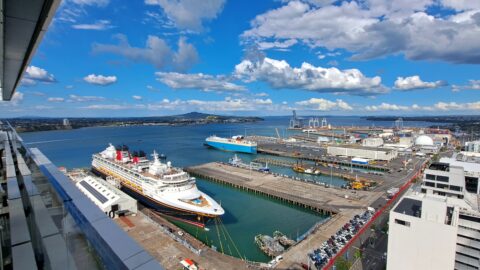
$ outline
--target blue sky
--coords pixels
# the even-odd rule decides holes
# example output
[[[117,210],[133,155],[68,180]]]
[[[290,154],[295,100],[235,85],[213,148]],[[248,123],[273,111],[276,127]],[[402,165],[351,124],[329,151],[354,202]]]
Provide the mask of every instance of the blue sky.
[[[106,0],[65,0],[59,8],[12,101],[0,103],[3,117],[26,116],[145,116],[166,115],[197,111],[221,114],[254,115],[288,115],[293,108],[303,114],[332,115],[399,115],[476,114],[480,113],[480,0],[359,0],[343,1],[321,0],[288,1],[190,0],[156,0],[134,1]]]

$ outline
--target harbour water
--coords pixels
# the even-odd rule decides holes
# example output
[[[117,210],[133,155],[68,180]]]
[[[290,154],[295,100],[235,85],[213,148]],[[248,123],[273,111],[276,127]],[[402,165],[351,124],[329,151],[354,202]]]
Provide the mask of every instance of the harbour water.
[[[191,126],[141,126],[119,127],[96,127],[71,130],[39,132],[20,134],[28,147],[38,147],[56,166],[64,166],[68,168],[90,167],[91,155],[104,149],[109,143],[129,145],[131,150],[143,150],[149,154],[154,150],[164,154],[175,166],[184,167],[212,161],[221,161],[226,162],[234,154],[206,148],[203,144],[205,138],[213,134],[226,137],[238,134],[276,136],[275,128],[279,128],[282,136],[287,135],[292,132],[285,129],[288,124],[288,117],[269,117],[264,121],[256,123],[234,124],[216,124]],[[227,212],[221,219],[226,230],[216,228],[221,225],[214,223],[208,225],[209,231],[202,231],[184,224],[176,224],[209,245],[213,245],[228,254],[245,257],[249,260],[264,262],[270,260],[256,246],[254,242],[254,236],[259,233],[271,235],[275,230],[279,230],[291,238],[295,238],[304,233],[316,223],[324,221],[326,217],[270,199],[241,191],[204,180],[198,179],[198,187],[221,203]],[[311,176],[293,173],[289,168],[270,166],[274,172],[305,178],[315,177],[315,180],[338,185],[342,185],[343,179],[327,176]],[[336,117],[331,119],[332,125],[363,125],[370,126],[374,123],[378,126],[383,124],[378,122],[369,122],[359,118],[348,118]],[[251,160],[256,156],[245,154],[238,155],[247,162]],[[233,241],[228,241],[227,231]],[[391,123],[382,123],[390,128]],[[420,122],[415,125],[428,125]]]

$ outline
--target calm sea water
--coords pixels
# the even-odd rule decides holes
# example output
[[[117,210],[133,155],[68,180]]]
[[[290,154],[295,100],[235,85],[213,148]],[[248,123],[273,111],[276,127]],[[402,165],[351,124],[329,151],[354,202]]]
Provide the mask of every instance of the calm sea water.
[[[214,134],[221,136],[230,136],[238,134],[276,136],[275,128],[279,128],[282,136],[290,135],[291,131],[286,130],[288,123],[288,117],[268,117],[263,122],[240,124],[216,124],[192,126],[179,126],[97,127],[72,130],[25,133],[21,135],[28,147],[38,147],[56,166],[64,166],[68,168],[89,167],[91,162],[91,155],[105,149],[109,143],[129,145],[131,150],[143,150],[149,154],[154,150],[166,155],[171,162],[176,166],[182,167],[214,161],[227,161],[233,154],[203,147],[204,138]],[[177,224],[209,245],[213,245],[228,254],[245,257],[250,260],[264,262],[270,260],[254,245],[254,236],[259,233],[271,235],[275,230],[279,230],[293,238],[303,234],[316,223],[323,221],[326,217],[269,199],[203,180],[198,178],[198,187],[221,203],[227,212],[222,218],[223,225],[209,224],[210,231],[205,231],[182,224]],[[373,122],[355,117],[334,117],[327,119],[334,125],[351,125],[382,126],[391,127],[392,123]],[[270,166],[272,170],[279,173],[293,175],[304,178],[313,177],[305,175],[296,174],[287,168]],[[312,179],[338,185],[342,184],[343,180],[326,176],[317,176]],[[238,155],[246,161],[252,160],[256,156],[242,154]],[[425,126],[429,123],[416,122],[412,123],[408,122],[410,126]]]

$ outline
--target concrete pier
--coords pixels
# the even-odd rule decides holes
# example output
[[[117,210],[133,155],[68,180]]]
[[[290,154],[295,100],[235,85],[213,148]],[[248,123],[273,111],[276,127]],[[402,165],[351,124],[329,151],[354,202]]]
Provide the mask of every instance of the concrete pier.
[[[235,167],[225,164],[213,162],[192,167],[185,168],[191,175],[230,186],[253,193],[259,194],[298,206],[310,209],[324,215],[334,215],[339,213],[344,209],[365,209],[375,199],[381,196],[381,192],[356,191],[330,188],[305,182],[297,181],[287,178],[241,168]]]

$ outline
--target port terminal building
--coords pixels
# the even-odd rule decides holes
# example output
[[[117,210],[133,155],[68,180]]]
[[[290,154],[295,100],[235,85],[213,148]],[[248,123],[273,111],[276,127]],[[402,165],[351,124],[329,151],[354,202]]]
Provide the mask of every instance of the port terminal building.
[[[333,146],[328,146],[327,151],[328,155],[335,156],[342,156],[356,158],[362,158],[372,160],[390,161],[398,156],[398,153],[396,149],[392,149],[377,147],[369,147],[354,145],[335,145]]]
[[[387,269],[454,269],[463,270],[480,268],[480,217],[478,195],[465,184],[464,168],[444,163],[433,163],[424,173],[421,187],[409,190],[390,211],[387,265]]]
[[[138,209],[136,200],[123,192],[108,181],[89,175],[85,175],[78,177],[70,177],[75,183],[76,187],[101,209],[105,214],[112,218],[125,215],[136,214]]]

